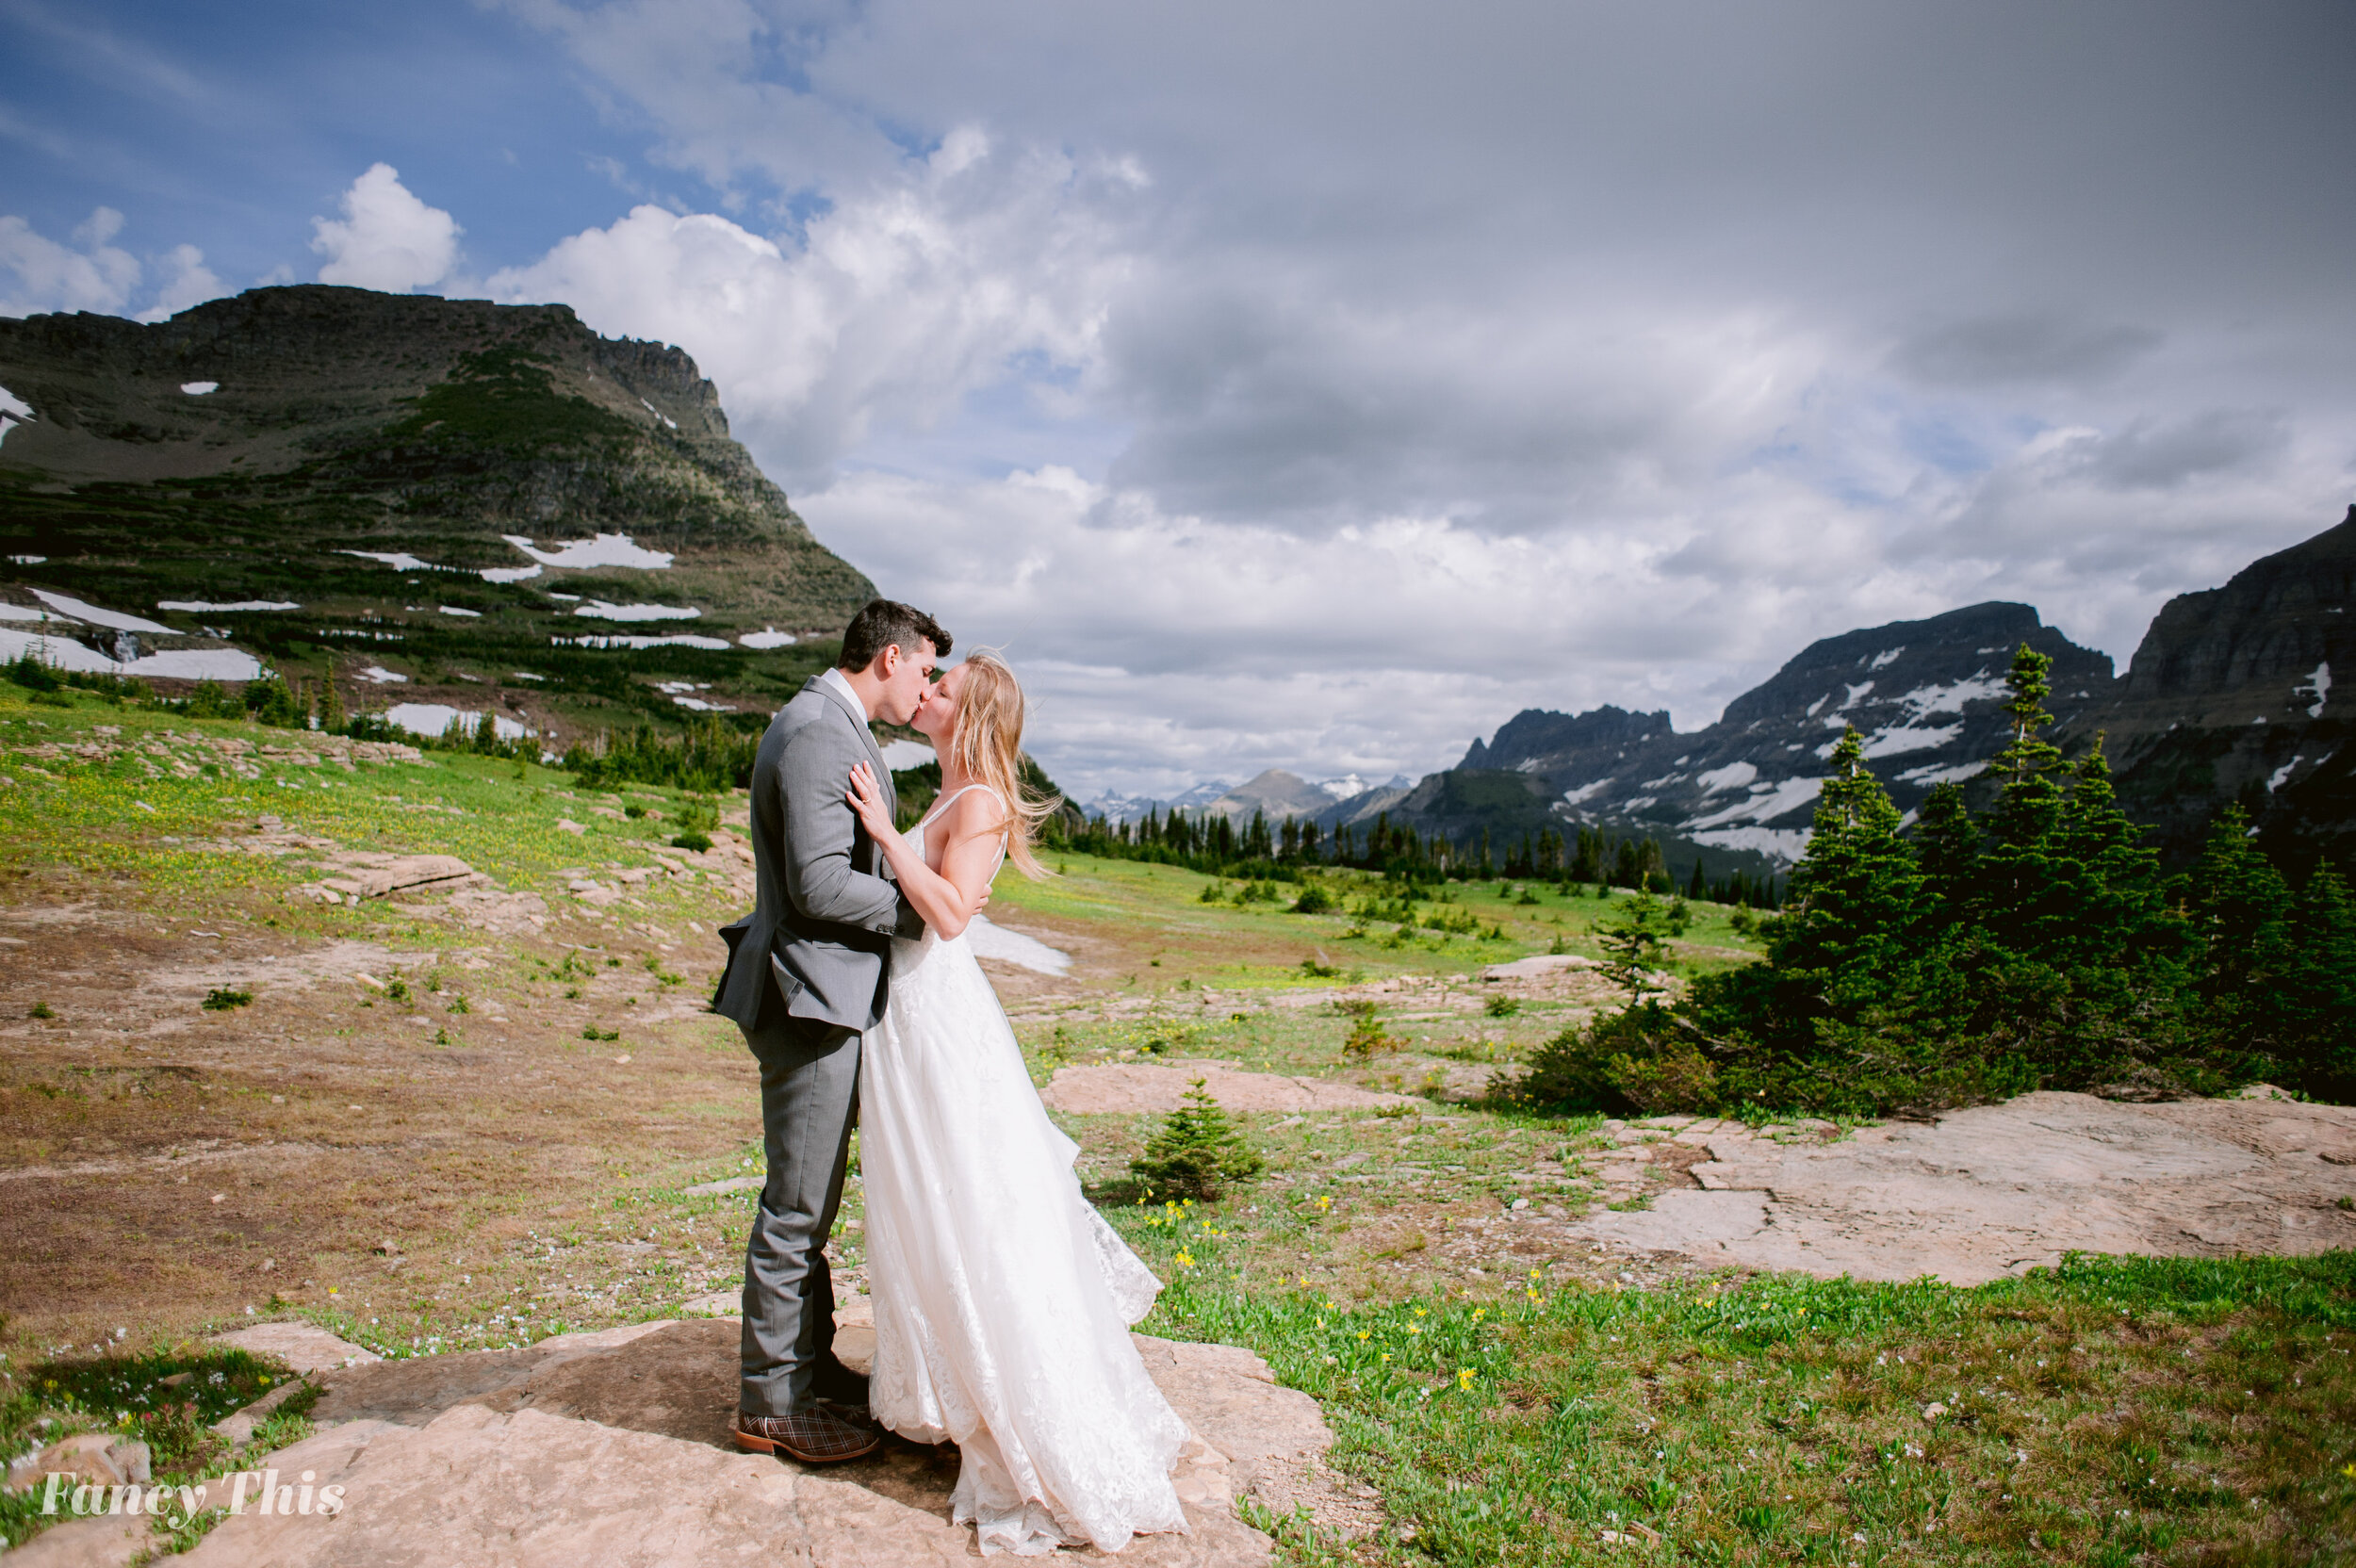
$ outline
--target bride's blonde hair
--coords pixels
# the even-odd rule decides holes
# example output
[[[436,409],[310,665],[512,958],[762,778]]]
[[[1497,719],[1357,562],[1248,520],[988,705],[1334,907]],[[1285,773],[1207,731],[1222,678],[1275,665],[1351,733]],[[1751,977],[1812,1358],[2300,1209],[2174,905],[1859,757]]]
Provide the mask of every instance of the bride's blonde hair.
[[[1026,712],[1026,701],[1012,669],[991,649],[976,649],[963,660],[964,677],[950,748],[958,768],[997,793],[1009,814],[1006,834],[1007,856],[1025,875],[1037,879],[1049,874],[1033,854],[1038,825],[1062,807],[1061,796],[1032,797],[1023,789],[1021,746]]]

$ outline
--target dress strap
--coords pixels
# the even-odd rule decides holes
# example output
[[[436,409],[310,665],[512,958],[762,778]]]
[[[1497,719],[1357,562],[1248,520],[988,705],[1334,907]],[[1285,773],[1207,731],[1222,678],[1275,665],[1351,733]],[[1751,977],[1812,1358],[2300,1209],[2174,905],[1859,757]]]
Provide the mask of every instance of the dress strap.
[[[924,821],[928,823],[936,819],[951,804],[965,793],[978,789],[991,793],[994,798],[998,798],[995,791],[986,784],[974,783],[964,787],[934,804],[931,809],[926,812]]]

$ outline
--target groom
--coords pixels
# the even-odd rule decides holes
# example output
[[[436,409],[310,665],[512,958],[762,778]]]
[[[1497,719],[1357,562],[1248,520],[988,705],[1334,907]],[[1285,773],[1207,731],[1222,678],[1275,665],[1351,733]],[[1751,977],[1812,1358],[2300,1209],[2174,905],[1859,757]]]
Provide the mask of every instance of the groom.
[[[751,787],[750,831],[756,856],[757,908],[721,931],[731,951],[712,1008],[739,1023],[760,1066],[767,1177],[747,1245],[736,1440],[741,1447],[821,1463],[855,1459],[875,1450],[881,1436],[866,1413],[866,1380],[832,1354],[834,1294],[824,1250],[839,1208],[856,1111],[862,1034],[884,1014],[892,937],[921,938],[924,928],[845,798],[853,765],[870,763],[890,810],[897,805],[870,722],[908,723],[924,696],[936,661],[950,651],[952,638],[926,613],[881,598],[862,607],[844,631],[839,666],[813,678],[775,717],[757,751]]]

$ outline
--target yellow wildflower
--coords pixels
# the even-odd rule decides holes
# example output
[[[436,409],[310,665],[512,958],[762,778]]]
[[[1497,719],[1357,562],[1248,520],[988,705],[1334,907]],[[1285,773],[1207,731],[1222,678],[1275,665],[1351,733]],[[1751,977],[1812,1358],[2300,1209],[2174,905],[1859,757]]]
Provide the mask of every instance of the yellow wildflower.
[[[1460,1390],[1469,1390],[1476,1376],[1475,1370],[1468,1367],[1459,1369],[1458,1376]]]
[[[1188,1251],[1182,1249],[1175,1256],[1175,1262],[1182,1267],[1193,1267],[1194,1260]]]

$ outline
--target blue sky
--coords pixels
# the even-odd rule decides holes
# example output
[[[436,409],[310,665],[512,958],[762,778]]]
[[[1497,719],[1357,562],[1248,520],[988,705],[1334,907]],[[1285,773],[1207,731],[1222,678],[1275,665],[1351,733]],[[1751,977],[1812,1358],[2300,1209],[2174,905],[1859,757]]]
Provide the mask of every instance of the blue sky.
[[[227,283],[242,287],[282,269],[313,271],[310,217],[329,212],[358,172],[382,160],[463,215],[467,251],[492,267],[538,255],[551,237],[611,219],[623,196],[594,161],[636,162],[646,139],[621,117],[609,124],[576,76],[513,17],[463,3],[391,7],[274,3],[156,6],[78,0],[73,6],[9,0],[0,6],[0,101],[7,112],[7,205],[46,234],[64,235],[100,204],[126,214],[123,243],[139,252],[192,241]]]
[[[0,311],[168,312],[269,278],[570,302],[598,330],[679,343],[716,382],[736,430],[825,541],[974,642],[1006,642],[1038,698],[1037,750],[1075,787],[1168,788],[1270,766],[1376,776],[1444,765],[1523,706],[1668,708],[1691,729],[1814,637],[1990,598],[2020,599],[2123,664],[2157,604],[2334,523],[2356,493],[2356,186],[2346,173],[2356,133],[2356,10],[2335,0],[2222,7],[2149,0],[1926,7],[1812,0],[1740,7],[1510,2],[1445,9],[1384,0],[1115,8],[1043,0],[496,0],[389,7],[0,1]]]

